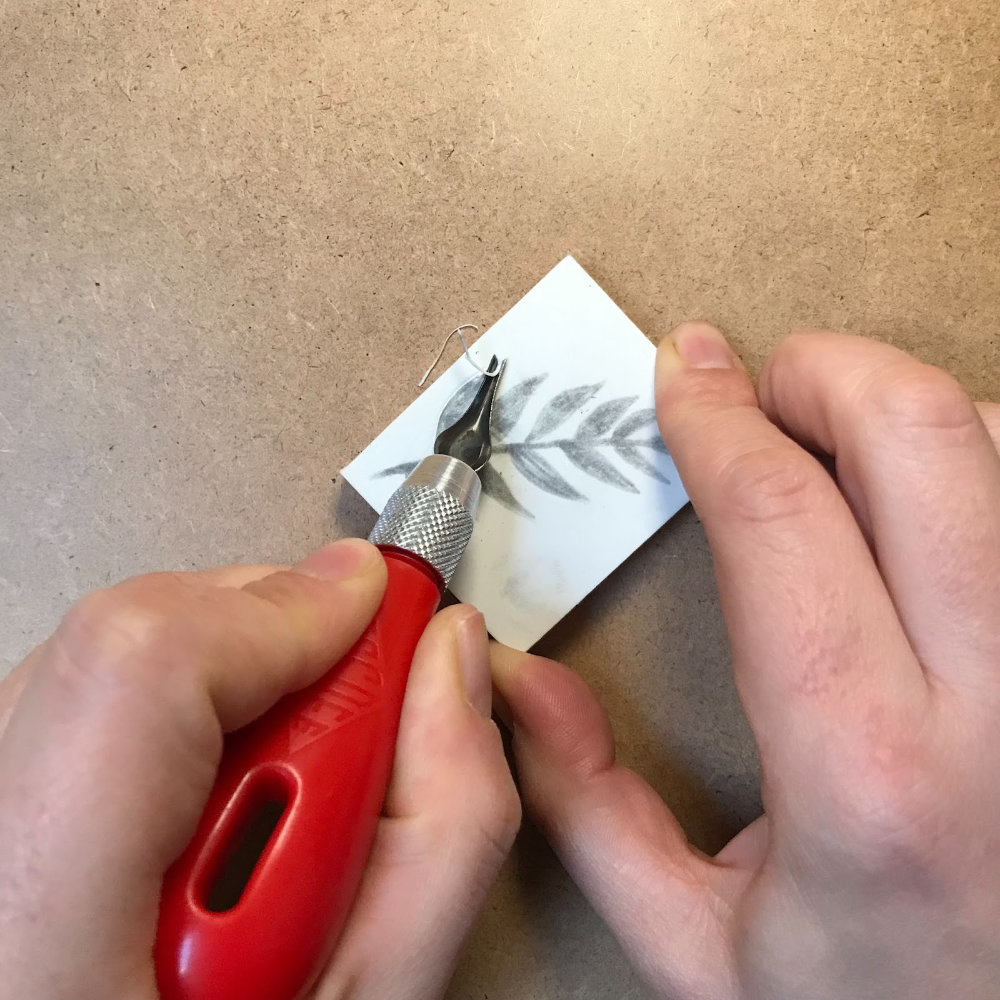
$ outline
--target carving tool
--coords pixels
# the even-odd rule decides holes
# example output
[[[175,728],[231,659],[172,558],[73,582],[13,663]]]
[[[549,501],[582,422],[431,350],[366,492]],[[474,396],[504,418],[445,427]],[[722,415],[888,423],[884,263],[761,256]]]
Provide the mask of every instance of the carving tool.
[[[215,785],[191,843],[165,877],[155,952],[158,985],[163,1000],[297,1000],[311,987],[332,952],[350,912],[371,847],[390,774],[403,696],[414,650],[468,544],[481,491],[478,474],[490,458],[490,415],[504,366],[494,357],[467,412],[437,436],[434,454],[421,463],[390,498],[369,539],[381,548],[388,570],[387,590],[376,616],[354,648],[317,683],[284,699],[262,718],[228,737]]]

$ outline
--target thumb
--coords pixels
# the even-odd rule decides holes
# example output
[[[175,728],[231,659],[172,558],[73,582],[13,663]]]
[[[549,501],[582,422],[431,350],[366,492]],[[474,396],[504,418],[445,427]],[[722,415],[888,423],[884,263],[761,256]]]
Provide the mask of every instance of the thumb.
[[[414,656],[402,711],[393,774],[369,862],[348,924],[316,994],[316,1000],[373,1000],[405,996],[410,1000],[428,1000],[442,996],[461,946],[512,843],[520,821],[520,804],[503,752],[499,731],[490,719],[491,689],[488,638],[481,613],[461,604],[439,613],[427,628]]]
[[[512,725],[514,750],[523,798],[571,876],[614,933],[636,966],[654,987],[676,1000],[736,997],[736,979],[727,939],[734,904],[750,879],[750,872],[716,864],[693,849],[667,806],[640,776],[616,763],[614,740],[607,716],[585,683],[565,667],[552,661],[494,644],[492,654],[493,677]]]

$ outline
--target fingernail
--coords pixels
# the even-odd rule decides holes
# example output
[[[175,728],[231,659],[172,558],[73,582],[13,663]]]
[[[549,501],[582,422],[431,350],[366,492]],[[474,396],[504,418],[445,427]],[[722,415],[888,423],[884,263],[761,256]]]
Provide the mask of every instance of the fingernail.
[[[364,574],[375,568],[382,557],[377,548],[368,542],[361,539],[350,538],[341,540],[326,546],[312,553],[294,567],[294,571],[305,575],[327,580],[343,580]]]
[[[483,616],[478,610],[473,610],[456,624],[456,634],[462,679],[467,701],[479,714],[486,718],[490,718],[492,703],[492,682],[490,665],[488,636]]]
[[[721,332],[713,326],[705,322],[685,322],[675,329],[671,335],[672,342],[680,359],[691,367],[704,369],[719,368],[733,369],[739,366],[739,361]]]

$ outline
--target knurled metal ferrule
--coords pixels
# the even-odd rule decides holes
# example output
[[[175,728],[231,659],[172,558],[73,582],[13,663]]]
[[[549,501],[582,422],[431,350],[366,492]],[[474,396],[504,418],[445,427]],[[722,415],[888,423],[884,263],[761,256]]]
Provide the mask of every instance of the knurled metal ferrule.
[[[475,514],[481,493],[481,484],[478,476],[472,468],[457,459],[442,455],[433,455],[424,459],[389,499],[369,538],[373,544],[394,546],[411,552],[427,561],[439,572],[447,587],[472,535]]]

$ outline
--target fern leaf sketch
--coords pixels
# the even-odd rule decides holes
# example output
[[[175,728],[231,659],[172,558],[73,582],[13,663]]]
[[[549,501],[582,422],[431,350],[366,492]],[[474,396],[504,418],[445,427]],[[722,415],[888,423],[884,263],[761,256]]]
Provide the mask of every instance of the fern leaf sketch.
[[[401,476],[405,477],[415,470],[419,462],[405,462],[380,470],[373,478],[388,478],[394,476]]]
[[[584,500],[585,496],[573,487],[537,449],[529,448],[522,444],[515,444],[506,446],[514,466],[527,480],[542,490],[565,499]]]
[[[560,448],[569,460],[578,468],[604,483],[615,486],[628,492],[639,493],[638,488],[609,461],[601,455],[599,450],[588,447],[588,442],[581,443],[575,442],[561,442]]]
[[[479,473],[484,495],[489,496],[510,510],[528,519],[534,519],[534,515],[517,500],[503,478],[491,465],[487,464]]]
[[[543,374],[530,378],[518,383],[508,390],[501,389],[496,400],[491,425],[491,433],[499,439],[505,438],[512,431],[536,390],[543,383],[547,376]]]
[[[611,400],[600,405],[582,422],[576,436],[579,440],[599,437],[608,433],[639,397],[631,396]]]
[[[535,440],[553,431],[590,400],[603,385],[599,383],[592,385],[586,385],[562,391],[546,403],[527,437],[527,441]]]
[[[669,454],[656,429],[656,411],[647,407],[634,408],[639,396],[622,396],[602,401],[568,434],[565,427],[602,391],[604,383],[592,383],[561,390],[543,402],[532,421],[526,417],[548,376],[544,373],[524,379],[498,394],[492,420],[493,457],[508,456],[511,472],[516,472],[528,487],[571,502],[590,501],[579,481],[581,473],[600,484],[634,494],[641,492],[635,474],[669,486],[670,480],[658,466],[652,454]],[[495,465],[489,463],[480,474],[484,494],[514,513],[529,519],[535,517],[528,506]],[[481,380],[474,378],[460,386],[443,410],[435,434],[454,423],[468,407]],[[377,472],[376,479],[408,475],[419,464],[414,461],[397,464]],[[522,423],[531,429],[516,433]],[[618,458],[626,468],[621,468],[611,458]],[[554,459],[558,456],[564,466],[561,470]]]
[[[631,437],[639,430],[649,425],[656,425],[656,411],[651,408],[642,408],[621,421],[615,429],[612,436],[617,440],[623,440]]]

